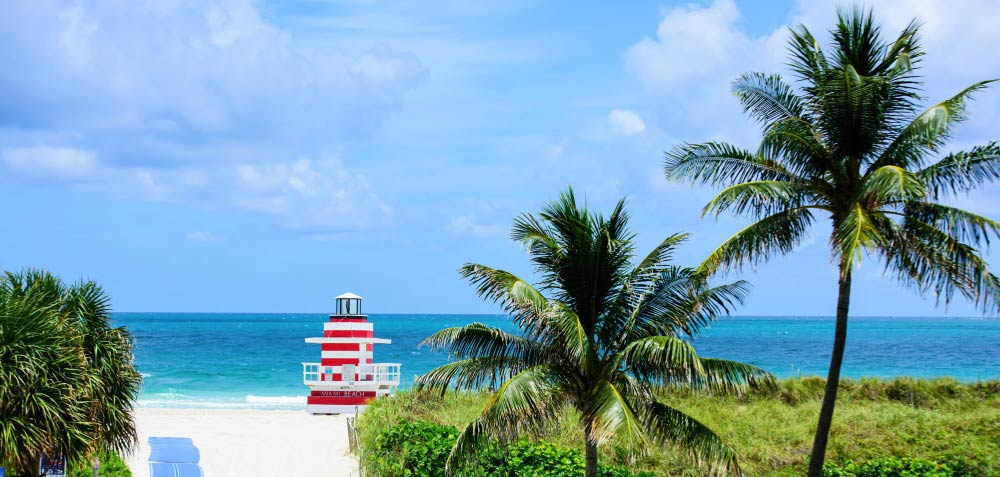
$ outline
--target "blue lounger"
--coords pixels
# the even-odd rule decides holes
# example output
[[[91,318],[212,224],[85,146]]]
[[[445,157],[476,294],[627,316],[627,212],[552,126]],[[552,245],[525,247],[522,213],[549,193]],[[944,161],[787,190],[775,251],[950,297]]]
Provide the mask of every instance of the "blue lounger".
[[[153,447],[159,445],[175,445],[180,444],[189,445],[193,445],[193,442],[191,438],[183,437],[149,437],[148,442],[152,448]]]
[[[199,465],[191,463],[150,463],[150,477],[205,477]]]
[[[149,462],[164,463],[188,463],[197,464],[200,459],[200,454],[198,449],[192,444],[180,444],[176,445],[151,445]]]

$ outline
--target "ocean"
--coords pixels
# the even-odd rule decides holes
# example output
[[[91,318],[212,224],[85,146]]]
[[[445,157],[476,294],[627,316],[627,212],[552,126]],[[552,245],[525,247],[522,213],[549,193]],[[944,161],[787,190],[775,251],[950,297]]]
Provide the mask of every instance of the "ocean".
[[[306,337],[321,336],[326,314],[115,313],[113,323],[130,329],[136,340],[136,364],[145,378],[138,405],[148,407],[176,407],[289,409],[303,408],[308,388],[302,384],[302,362],[319,362],[320,346],[303,342]],[[963,381],[1000,379],[1000,321],[993,319],[953,318],[851,317],[843,377],[951,377]],[[833,317],[735,317],[718,321],[692,342],[700,356],[740,360],[760,366],[780,377],[826,375],[833,335]],[[368,319],[374,323],[375,336],[392,340],[391,344],[374,345],[375,361],[402,363],[403,387],[411,387],[414,377],[446,362],[447,355],[418,347],[421,340],[439,329],[475,322],[512,329],[509,319],[501,315],[454,315],[372,314]]]

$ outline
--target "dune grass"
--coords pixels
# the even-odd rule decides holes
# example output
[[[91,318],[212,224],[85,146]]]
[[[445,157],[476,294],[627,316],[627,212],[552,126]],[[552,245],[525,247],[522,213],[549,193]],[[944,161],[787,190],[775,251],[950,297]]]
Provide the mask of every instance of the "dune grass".
[[[922,457],[958,467],[961,475],[1000,476],[1000,382],[962,383],[949,379],[923,380],[901,378],[892,380],[866,379],[842,382],[827,461],[836,463],[848,460],[862,461],[886,455]],[[781,381],[775,389],[740,397],[723,397],[684,393],[663,396],[666,401],[713,428],[738,452],[741,464],[749,475],[772,476],[804,475],[824,385],[822,378],[795,378]],[[478,414],[487,398],[484,394],[415,395],[409,392],[402,392],[393,398],[378,401],[358,420],[362,445],[372,440],[379,430],[402,420],[432,422],[461,428]],[[656,449],[636,461],[623,449],[613,444],[602,449],[601,461],[672,476],[702,475],[676,448]],[[543,438],[567,447],[582,449],[583,435],[572,412],[567,412],[558,424],[547,430]]]

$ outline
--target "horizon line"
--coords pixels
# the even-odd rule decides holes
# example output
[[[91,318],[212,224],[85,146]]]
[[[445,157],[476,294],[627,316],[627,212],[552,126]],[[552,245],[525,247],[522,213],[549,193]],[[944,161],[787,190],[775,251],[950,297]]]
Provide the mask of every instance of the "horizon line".
[[[231,312],[209,311],[114,311],[110,314],[215,314],[238,315],[332,315],[328,312]],[[960,316],[899,315],[850,315],[849,318],[929,318],[952,319],[1000,319],[1000,316],[974,316],[970,315]],[[509,316],[503,313],[454,313],[404,312],[374,312],[365,314],[362,316],[383,315],[422,315],[445,316]],[[735,314],[719,317],[719,319],[734,318],[835,318],[835,315],[786,314],[779,315],[775,314]]]

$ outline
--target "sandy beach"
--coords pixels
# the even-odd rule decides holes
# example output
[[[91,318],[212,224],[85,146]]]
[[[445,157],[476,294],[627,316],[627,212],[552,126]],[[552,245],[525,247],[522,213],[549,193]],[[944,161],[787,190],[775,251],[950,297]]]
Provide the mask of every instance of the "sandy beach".
[[[141,446],[127,461],[135,477],[147,477],[149,473],[147,461],[150,452],[147,440],[149,436],[166,436],[191,437],[200,452],[205,477],[269,477],[277,475],[324,475],[334,477],[358,476],[356,459],[348,453],[348,443],[345,416],[313,416],[301,411],[224,410],[218,409],[166,409],[140,408],[135,412]]]

